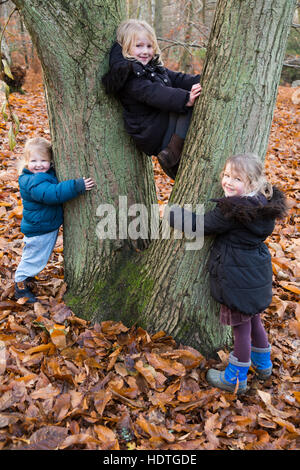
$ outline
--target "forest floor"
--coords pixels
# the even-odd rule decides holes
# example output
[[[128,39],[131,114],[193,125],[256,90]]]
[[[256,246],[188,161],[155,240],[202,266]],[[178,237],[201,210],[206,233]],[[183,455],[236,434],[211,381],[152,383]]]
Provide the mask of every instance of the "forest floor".
[[[7,140],[8,125],[0,121],[0,138],[3,144],[0,153],[0,262],[0,449],[88,449],[231,450],[300,450],[300,376],[299,372],[300,330],[300,242],[296,219],[299,214],[299,105],[294,98],[295,89],[280,86],[267,155],[266,170],[270,179],[286,193],[290,207],[289,216],[277,226],[267,243],[271,252],[274,275],[274,295],[272,303],[263,316],[272,346],[273,375],[266,383],[259,382],[253,370],[249,372],[249,392],[241,396],[211,388],[204,379],[208,367],[225,368],[229,351],[219,351],[219,360],[205,359],[196,349],[175,343],[173,338],[160,331],[153,335],[138,327],[130,328],[118,322],[109,321],[93,325],[75,315],[64,303],[63,241],[61,233],[50,262],[38,278],[38,292],[40,303],[25,305],[23,300],[15,301],[13,297],[13,277],[22,252],[22,237],[20,230],[22,208],[17,180],[16,161],[27,138],[36,135],[50,137],[42,84],[32,79],[25,85],[26,94],[11,94],[10,103],[22,123],[14,152],[9,151]],[[154,168],[158,199],[162,205],[167,203],[173,183],[160,169],[154,157]]]

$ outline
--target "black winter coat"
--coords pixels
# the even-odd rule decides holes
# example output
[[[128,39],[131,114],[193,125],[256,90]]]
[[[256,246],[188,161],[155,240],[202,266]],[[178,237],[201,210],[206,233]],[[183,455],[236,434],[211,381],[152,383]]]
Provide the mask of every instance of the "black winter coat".
[[[157,155],[161,148],[162,141],[168,126],[169,112],[186,113],[189,108],[185,106],[189,99],[189,92],[194,84],[199,83],[200,75],[192,75],[172,71],[158,64],[156,58],[152,59],[150,63],[145,66],[137,61],[125,59],[120,45],[116,42],[110,51],[109,72],[101,78],[107,93],[115,95],[120,100],[124,110],[123,116],[126,130],[133,138],[138,148],[148,155]]]
[[[282,193],[274,187],[273,196],[269,202],[262,194],[255,197],[229,197],[216,200],[217,204],[216,208],[204,215],[204,235],[216,235],[211,251],[208,267],[210,275],[210,286],[211,294],[218,302],[247,315],[252,315],[261,312],[270,305],[272,298],[272,269],[270,253],[264,241],[273,231],[276,218],[282,218],[286,211],[285,199]],[[178,223],[183,228],[183,219],[179,222],[181,214],[187,217],[187,211],[178,207],[171,211],[170,225],[179,229]],[[192,222],[192,230],[196,232],[196,224],[201,222],[200,218],[191,212]]]

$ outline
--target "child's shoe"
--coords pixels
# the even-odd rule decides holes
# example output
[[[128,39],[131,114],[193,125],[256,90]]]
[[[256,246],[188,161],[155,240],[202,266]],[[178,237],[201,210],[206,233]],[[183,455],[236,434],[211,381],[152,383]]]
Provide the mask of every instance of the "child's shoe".
[[[19,299],[25,297],[29,298],[28,299],[26,303],[34,303],[38,301],[37,299],[29,287],[26,283],[26,280],[21,282],[15,283],[15,299]]]
[[[163,163],[166,168],[170,168],[174,166],[179,162],[183,147],[184,143],[184,139],[180,137],[176,134],[173,134],[167,147],[161,151],[158,155],[158,157],[162,163]]]
[[[173,179],[175,179],[179,165],[180,160],[183,147],[184,143],[184,139],[175,134],[173,134],[169,143],[167,147],[160,152],[157,157],[159,162],[165,173]]]
[[[237,391],[235,392],[239,394],[245,392],[247,387],[247,375],[251,362],[243,363],[238,361],[236,357],[230,352],[229,359],[229,363],[225,370],[221,371],[214,369],[209,369],[206,375],[206,378],[209,384],[215,387],[232,392]]]
[[[251,365],[257,374],[259,379],[264,380],[268,379],[272,373],[271,350],[270,344],[268,348],[258,348],[252,346],[251,351]]]

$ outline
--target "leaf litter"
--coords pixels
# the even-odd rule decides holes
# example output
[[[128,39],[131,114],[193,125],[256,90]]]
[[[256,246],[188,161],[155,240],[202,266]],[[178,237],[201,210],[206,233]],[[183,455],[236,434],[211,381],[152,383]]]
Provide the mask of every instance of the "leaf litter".
[[[20,231],[22,208],[17,181],[16,160],[26,139],[36,134],[50,137],[42,85],[37,85],[24,95],[14,94],[9,99],[21,122],[18,143],[13,154],[8,149],[6,123],[0,122],[0,137],[3,143],[0,155],[0,257],[1,261],[0,316],[0,441],[0,449],[50,450],[55,449],[95,449],[226,450],[292,450],[300,448],[299,413],[300,399],[299,352],[300,334],[299,281],[300,267],[299,218],[299,107],[292,99],[293,88],[280,87],[270,136],[266,162],[266,171],[272,182],[280,187],[289,199],[290,211],[288,217],[277,226],[267,241],[271,253],[274,278],[274,294],[272,303],[263,316],[272,346],[273,376],[263,384],[258,381],[254,371],[249,372],[249,392],[242,396],[212,388],[206,383],[205,374],[208,367],[223,368],[228,358],[228,351],[219,351],[219,360],[205,358],[196,349],[177,343],[162,330],[152,335],[138,326],[130,328],[120,322],[108,321],[92,324],[76,316],[62,300],[66,287],[64,282],[62,229],[50,262],[38,278],[40,302],[27,306],[22,299],[15,301],[13,297],[13,277],[22,252],[22,235]],[[167,202],[174,182],[164,174],[153,156],[157,196],[162,209]]]

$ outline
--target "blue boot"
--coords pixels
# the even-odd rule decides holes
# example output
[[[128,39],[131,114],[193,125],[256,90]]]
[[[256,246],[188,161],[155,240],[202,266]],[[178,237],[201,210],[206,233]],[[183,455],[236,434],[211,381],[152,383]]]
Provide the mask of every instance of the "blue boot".
[[[251,365],[257,374],[259,379],[264,380],[268,379],[272,373],[271,350],[270,344],[268,348],[258,348],[252,346],[251,351]]]
[[[230,352],[229,359],[229,363],[224,371],[219,371],[215,369],[209,369],[206,375],[206,378],[209,384],[215,387],[232,392],[236,390],[237,379],[238,381],[237,393],[243,393],[246,391],[247,383],[247,376],[248,370],[251,364],[251,361],[245,363],[239,362],[237,358]]]

